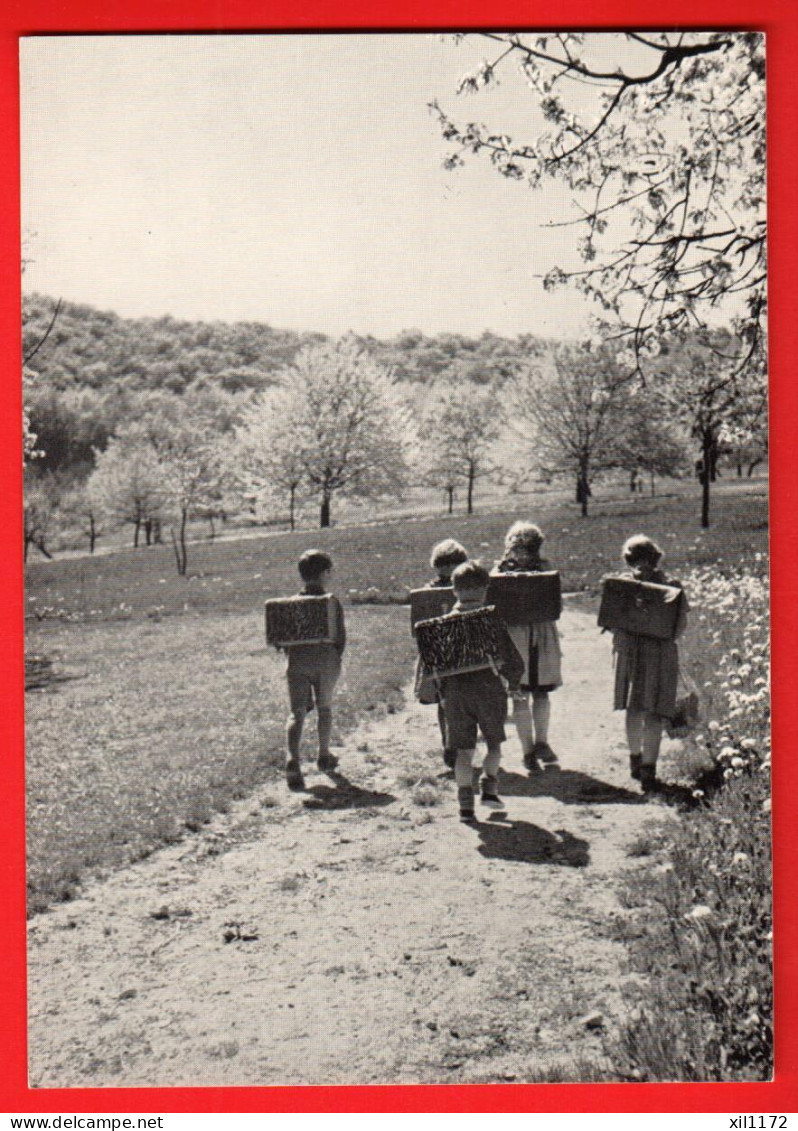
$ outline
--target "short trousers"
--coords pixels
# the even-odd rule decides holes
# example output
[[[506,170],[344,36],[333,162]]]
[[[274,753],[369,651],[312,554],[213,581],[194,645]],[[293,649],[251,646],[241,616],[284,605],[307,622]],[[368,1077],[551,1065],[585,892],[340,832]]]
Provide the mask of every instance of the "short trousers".
[[[443,705],[446,719],[447,744],[450,749],[471,749],[476,747],[478,729],[490,747],[505,742],[506,736],[504,725],[507,715],[507,693],[500,679],[490,671],[477,671],[447,678],[443,683],[444,695]]]
[[[303,717],[315,705],[317,709],[331,707],[334,689],[341,672],[341,657],[333,645],[313,645],[311,646],[299,646],[291,651],[286,676],[287,680],[291,713],[295,716]]]

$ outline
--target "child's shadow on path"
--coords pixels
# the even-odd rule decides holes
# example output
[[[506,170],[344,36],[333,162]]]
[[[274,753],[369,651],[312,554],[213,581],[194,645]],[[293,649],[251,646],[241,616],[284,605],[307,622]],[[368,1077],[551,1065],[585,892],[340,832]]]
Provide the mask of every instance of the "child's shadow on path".
[[[490,820],[476,827],[482,842],[478,850],[484,857],[536,864],[547,864],[568,867],[585,867],[589,862],[589,843],[565,830],[548,831],[529,822],[521,820],[494,822]]]
[[[500,791],[505,796],[551,796],[565,804],[641,804],[646,800],[640,793],[602,781],[580,771],[564,770],[554,767],[532,777],[513,772],[502,771]]]
[[[393,794],[379,791],[364,789],[352,782],[341,773],[333,772],[328,775],[334,785],[320,784],[312,786],[306,792],[310,795],[302,800],[305,808],[329,810],[380,807],[386,806],[396,800]]]

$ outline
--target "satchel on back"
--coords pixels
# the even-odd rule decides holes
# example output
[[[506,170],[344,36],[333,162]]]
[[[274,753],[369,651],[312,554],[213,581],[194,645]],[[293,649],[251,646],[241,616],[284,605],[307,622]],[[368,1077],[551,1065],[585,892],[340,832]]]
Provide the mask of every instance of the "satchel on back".
[[[677,587],[617,577],[604,578],[598,621],[599,626],[614,631],[620,630],[633,634],[664,640],[674,640],[684,591]]]
[[[318,595],[298,595],[285,598],[268,599],[265,603],[265,623],[267,643],[276,647],[290,647],[305,644],[336,643],[337,616],[333,594]]]

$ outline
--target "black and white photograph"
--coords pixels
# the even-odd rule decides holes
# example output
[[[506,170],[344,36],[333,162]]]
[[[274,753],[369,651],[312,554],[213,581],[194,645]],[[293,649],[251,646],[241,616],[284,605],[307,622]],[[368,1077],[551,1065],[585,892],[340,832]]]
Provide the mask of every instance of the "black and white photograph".
[[[30,1088],[770,1081],[773,1070],[765,33],[754,30],[530,30],[29,35],[20,39],[25,617],[28,1069]]]

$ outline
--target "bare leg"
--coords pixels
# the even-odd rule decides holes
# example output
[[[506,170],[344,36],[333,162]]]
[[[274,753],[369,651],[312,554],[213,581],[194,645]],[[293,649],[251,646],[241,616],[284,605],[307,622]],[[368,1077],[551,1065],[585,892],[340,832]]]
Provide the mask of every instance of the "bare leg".
[[[640,756],[643,746],[643,735],[645,712],[627,709],[625,718],[627,742],[630,754]]]
[[[458,788],[458,802],[461,820],[468,822],[473,822],[475,817],[474,810],[474,791],[473,782],[472,759],[475,752],[473,749],[458,749],[455,765],[455,777]]]
[[[645,716],[644,712],[627,709],[625,722],[628,747],[630,752],[629,763],[630,776],[635,780],[641,780],[641,752],[642,748]]]
[[[646,713],[644,719],[642,749],[642,765],[656,767],[661,743],[663,728],[663,721],[661,717],[650,713]]]
[[[495,745],[489,745],[483,763],[482,769],[483,775],[494,779],[497,777],[500,764],[502,749],[500,743]]]
[[[533,692],[532,716],[534,726],[535,744],[547,744],[550,716],[550,702],[548,692],[544,691]]]
[[[534,741],[533,718],[530,709],[529,699],[527,693],[522,693],[517,696],[513,696],[513,723],[515,724],[521,745],[523,754],[528,755],[531,751]]]
[[[330,743],[332,731],[332,709],[329,707],[319,707],[317,710],[317,719],[319,754],[319,758],[330,758]]]
[[[457,751],[457,759],[455,765],[455,778],[458,788],[472,787],[473,776],[472,773],[472,761],[475,751],[474,749],[469,749],[463,750],[461,749]]]
[[[288,751],[287,764],[289,766],[299,767],[300,761],[299,753],[305,715],[298,712],[294,712],[289,716],[286,728],[286,734]]]
[[[442,746],[444,750],[448,749],[445,711],[443,703],[439,698],[437,706],[438,721],[441,734]]]

